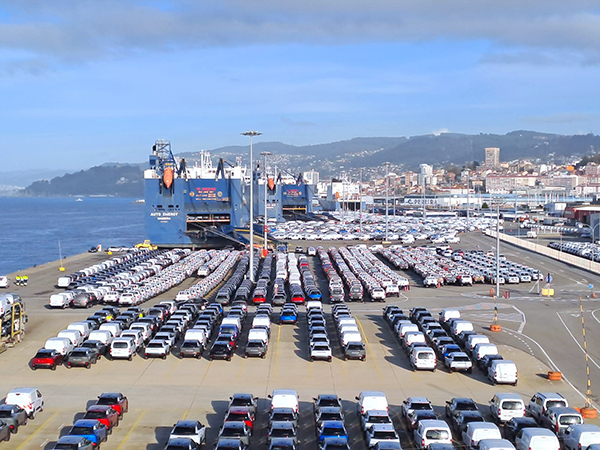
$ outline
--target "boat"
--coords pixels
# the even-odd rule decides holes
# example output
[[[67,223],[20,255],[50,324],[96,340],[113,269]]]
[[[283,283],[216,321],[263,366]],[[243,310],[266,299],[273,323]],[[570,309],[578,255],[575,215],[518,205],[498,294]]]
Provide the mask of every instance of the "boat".
[[[81,202],[84,200],[80,197],[76,199],[77,202]]]
[[[266,170],[256,170],[252,174],[249,168],[243,165],[241,156],[236,158],[235,163],[231,163],[222,158],[214,166],[209,152],[202,151],[193,165],[188,165],[184,158],[177,158],[173,155],[170,142],[165,140],[157,140],[153,146],[148,168],[144,171],[146,239],[159,247],[189,246],[196,248],[212,248],[225,245],[246,246],[249,240],[249,225],[250,189],[253,188],[254,217],[262,219],[266,206],[269,219],[282,220],[284,215],[303,215],[311,213],[314,186],[304,182],[301,176],[295,176],[284,171],[268,174]],[[264,236],[264,225],[255,223],[253,227],[255,236]]]

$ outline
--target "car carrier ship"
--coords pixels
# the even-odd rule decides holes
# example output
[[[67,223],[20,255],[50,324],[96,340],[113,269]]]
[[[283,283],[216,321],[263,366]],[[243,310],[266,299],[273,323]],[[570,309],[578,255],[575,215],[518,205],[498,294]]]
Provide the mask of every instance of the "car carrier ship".
[[[221,158],[215,168],[209,152],[200,152],[199,159],[191,166],[182,158],[175,158],[169,141],[157,140],[149,158],[149,166],[144,172],[146,238],[159,247],[174,247],[189,246],[197,248],[216,247],[226,245],[245,246],[249,241],[249,228],[250,188],[254,189],[253,196],[254,217],[260,220],[260,224],[254,223],[255,237],[262,238],[264,231],[265,192],[266,193],[267,219],[281,221],[286,216],[301,217],[312,213],[311,201],[314,186],[304,182],[301,176],[296,177],[283,171],[270,173],[258,166],[252,171],[242,164],[242,157],[237,157],[234,165]]]

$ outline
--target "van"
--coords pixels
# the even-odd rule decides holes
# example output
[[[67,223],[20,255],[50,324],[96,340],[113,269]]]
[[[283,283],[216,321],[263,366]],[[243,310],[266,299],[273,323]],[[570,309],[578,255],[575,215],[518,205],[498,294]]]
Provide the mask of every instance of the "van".
[[[402,323],[399,328],[398,333],[398,338],[403,339],[406,333],[409,332],[418,332],[420,331],[417,325],[413,323]]]
[[[452,325],[451,329],[450,334],[454,336],[458,336],[461,332],[466,331],[474,331],[474,329],[473,325],[470,321],[462,320],[455,320]]]
[[[44,408],[44,400],[40,391],[34,388],[18,388],[12,390],[6,395],[5,404],[16,405],[25,410],[29,418],[33,420],[38,412],[42,412]]]
[[[90,334],[88,338],[89,341],[98,341],[108,346],[110,346],[110,345],[114,339],[114,338],[111,332],[106,330],[95,330],[90,333]]]
[[[251,329],[249,332],[248,337],[248,341],[253,340],[257,340],[261,341],[266,344],[267,342],[268,344],[268,334],[266,330],[264,329]]]
[[[516,450],[560,450],[560,444],[556,435],[550,430],[543,428],[523,428],[516,434],[515,443]]]
[[[430,444],[445,444],[452,445],[452,436],[450,428],[446,422],[442,420],[421,420],[413,433],[415,443],[419,449],[426,449]]]
[[[299,405],[299,398],[295,390],[291,390],[280,389],[278,390],[274,390],[272,394],[267,397],[271,399],[270,409],[272,410],[275,408],[292,408],[297,414]]]
[[[406,332],[403,338],[403,339],[402,343],[406,350],[411,344],[416,343],[426,343],[425,336],[422,332],[416,332],[410,331],[412,332]]]
[[[306,310],[308,311],[312,309],[323,310],[322,302],[317,300],[311,300],[306,302]]]
[[[184,341],[191,340],[195,340],[199,341],[202,346],[206,347],[207,340],[207,336],[205,330],[203,329],[195,328],[191,328],[186,331],[184,337]]]
[[[525,417],[525,404],[521,397],[517,394],[509,393],[497,393],[490,401],[490,414],[496,422],[504,423],[516,417]]]
[[[143,346],[144,342],[141,330],[137,329],[129,329],[122,332],[120,337],[132,337],[134,341],[135,347],[135,351],[139,350],[142,346]]]
[[[64,356],[68,356],[72,352],[75,347],[70,339],[65,337],[54,337],[48,339],[45,343],[43,348],[55,350],[60,353]]]
[[[383,410],[389,412],[389,407],[387,399],[384,393],[379,391],[362,391],[356,398],[357,402],[357,410],[360,415],[364,415],[367,411],[376,410]]]
[[[240,318],[236,317],[224,317],[221,323],[221,326],[226,325],[235,325],[237,328],[238,332],[240,332],[242,327],[242,324]]]
[[[481,334],[474,334],[468,336],[466,345],[465,346],[469,354],[470,353],[471,353],[475,346],[480,343],[490,343],[488,336]]]
[[[488,368],[488,377],[493,384],[510,384],[516,387],[518,380],[518,372],[516,364],[512,361],[508,360],[494,360]]]
[[[416,347],[410,356],[410,362],[413,370],[430,370],[434,372],[436,371],[437,358],[435,352],[432,348],[428,347]]]
[[[350,331],[343,333],[340,338],[341,344],[342,347],[346,347],[347,344],[351,342],[362,342],[362,338],[361,334],[356,332]]]
[[[580,412],[571,407],[552,407],[547,409],[545,413],[541,416],[540,425],[550,429],[555,432],[558,437],[561,438],[564,431],[570,426],[583,424],[583,418]]]
[[[270,331],[271,325],[271,321],[269,317],[264,315],[260,316],[255,316],[252,322],[252,328],[261,327],[265,327],[269,329]]]
[[[90,324],[86,322],[73,322],[67,326],[67,330],[76,330],[80,332],[84,339],[88,338],[88,337],[92,330]]]
[[[596,444],[596,445],[600,445],[600,426],[589,424],[581,424],[579,425],[573,425],[567,428],[562,434],[564,450],[587,450],[588,446]]]
[[[468,450],[476,450],[481,439],[502,439],[500,431],[497,425],[487,422],[471,422],[467,424],[466,430],[462,434],[462,440],[464,445],[466,446]]]
[[[481,343],[483,344],[478,344],[473,348],[472,356],[475,361],[479,361],[481,359],[486,355],[490,355],[500,354],[495,344],[487,343]]]
[[[129,329],[138,329],[142,331],[142,335],[144,340],[144,342],[148,342],[150,339],[152,335],[152,329],[150,324],[142,322],[135,322],[131,325],[130,325]]]
[[[442,323],[448,322],[451,319],[460,319],[461,315],[459,310],[455,309],[445,308],[439,313],[439,322]]]
[[[135,352],[135,343],[133,337],[118,337],[113,340],[110,349],[110,355],[112,359],[127,359],[131,361]]]
[[[506,439],[481,439],[479,442],[479,450],[515,450],[514,446],[511,442]]]
[[[60,288],[67,288],[70,284],[72,280],[70,276],[66,276],[64,277],[59,277],[57,281],[57,286]]]
[[[71,301],[73,297],[68,295],[67,293],[57,293],[59,294],[54,294],[50,296],[49,301],[49,306],[53,308],[65,308],[69,306]]]
[[[104,323],[100,325],[99,330],[105,330],[111,332],[111,333],[115,338],[119,337],[122,331],[122,327],[120,322],[117,322],[113,321],[108,323]]]
[[[352,333],[360,333],[359,329],[358,329],[357,325],[344,324],[339,328],[339,332],[340,336],[344,334],[345,333],[351,332]]]
[[[344,318],[340,319],[337,325],[339,329],[345,325],[357,326],[357,323],[355,319],[353,318]]]
[[[70,330],[61,330],[57,335],[57,337],[62,338],[67,338],[71,341],[75,348],[83,343],[84,338],[78,330],[74,330],[72,329]]]

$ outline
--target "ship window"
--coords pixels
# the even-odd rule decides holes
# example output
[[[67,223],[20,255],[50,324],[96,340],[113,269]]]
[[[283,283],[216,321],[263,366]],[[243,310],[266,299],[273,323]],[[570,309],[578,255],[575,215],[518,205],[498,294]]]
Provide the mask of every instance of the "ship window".
[[[172,209],[174,206],[175,205],[168,205],[168,208]]]

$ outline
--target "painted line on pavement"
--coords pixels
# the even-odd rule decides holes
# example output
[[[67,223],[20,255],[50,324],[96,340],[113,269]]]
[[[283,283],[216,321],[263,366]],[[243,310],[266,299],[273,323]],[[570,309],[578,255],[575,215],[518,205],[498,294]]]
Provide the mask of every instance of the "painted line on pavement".
[[[146,410],[143,410],[142,412],[133,425],[126,435],[124,437],[121,443],[117,449],[117,450],[121,450],[124,447],[128,440],[130,436],[145,414]]]
[[[557,315],[563,325],[573,340],[585,355],[585,351],[568,327],[560,315],[560,312],[556,312]],[[600,365],[590,356],[588,354],[588,359],[599,369],[600,369]]]
[[[57,415],[59,411],[55,411],[36,431],[32,434],[18,447],[17,446],[17,450],[21,450],[22,449],[43,429],[48,425],[53,418]]]

